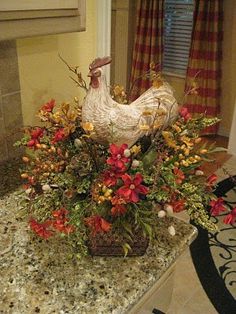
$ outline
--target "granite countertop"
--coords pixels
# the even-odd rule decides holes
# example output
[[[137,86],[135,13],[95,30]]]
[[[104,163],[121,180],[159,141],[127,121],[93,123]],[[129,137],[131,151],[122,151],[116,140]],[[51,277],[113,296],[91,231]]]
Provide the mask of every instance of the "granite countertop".
[[[18,217],[21,209],[18,193],[14,192],[0,198],[0,236],[1,240],[0,247],[0,313],[26,314],[30,313],[57,314],[71,313],[80,314],[86,313],[93,314],[106,313],[120,314],[125,313],[137,303],[143,295],[164,273],[174,262],[187,246],[196,236],[196,229],[189,224],[171,217],[160,218],[158,239],[149,245],[147,252],[144,256],[123,258],[88,257],[80,259],[70,259],[70,248],[61,240],[57,239],[48,241],[34,240],[24,220]],[[171,237],[166,230],[169,225],[173,225],[176,230],[176,235]]]

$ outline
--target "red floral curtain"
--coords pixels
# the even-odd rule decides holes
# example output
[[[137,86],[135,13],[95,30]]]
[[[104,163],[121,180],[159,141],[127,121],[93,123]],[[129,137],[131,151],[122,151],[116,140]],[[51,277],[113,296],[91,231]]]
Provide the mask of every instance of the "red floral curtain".
[[[130,97],[130,101],[135,99],[151,86],[150,80],[147,78],[140,78],[145,72],[149,70],[150,63],[154,62],[159,65],[160,70],[162,65],[163,45],[163,16],[164,0],[139,0],[138,3],[137,8],[136,31],[134,43],[130,87],[135,83],[134,87],[131,92]]]
[[[204,113],[210,117],[219,115],[220,109],[221,77],[222,42],[223,34],[223,0],[196,0],[195,3],[194,22],[193,27],[191,47],[186,80],[185,91],[186,93],[191,89],[194,78],[197,84],[197,94],[192,93],[186,96],[186,101],[185,106],[187,106],[190,112],[194,114]],[[217,124],[206,129],[205,133],[213,134],[217,132],[218,126]]]

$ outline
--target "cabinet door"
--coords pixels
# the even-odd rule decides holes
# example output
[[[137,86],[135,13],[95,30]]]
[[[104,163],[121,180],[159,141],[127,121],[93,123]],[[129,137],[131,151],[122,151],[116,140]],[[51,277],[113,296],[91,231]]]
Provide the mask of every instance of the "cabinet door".
[[[0,0],[0,40],[19,38],[61,33],[81,31],[85,30],[85,0],[40,0],[42,1],[34,0]]]

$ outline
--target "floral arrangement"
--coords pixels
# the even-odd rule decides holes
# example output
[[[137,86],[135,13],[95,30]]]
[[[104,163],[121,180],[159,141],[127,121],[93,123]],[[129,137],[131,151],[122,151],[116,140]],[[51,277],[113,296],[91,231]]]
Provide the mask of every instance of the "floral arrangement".
[[[87,253],[87,241],[89,236],[117,234],[122,237],[122,244],[125,255],[130,249],[135,230],[140,230],[147,238],[151,239],[155,236],[158,225],[158,220],[169,214],[176,213],[186,210],[192,220],[208,230],[216,230],[216,226],[210,219],[207,209],[210,205],[210,213],[215,216],[225,209],[221,199],[216,199],[213,192],[217,177],[213,175],[206,177],[201,168],[203,162],[211,161],[208,156],[217,150],[212,146],[208,146],[199,135],[202,129],[217,122],[217,118],[207,118],[203,116],[193,119],[186,108],[182,107],[174,123],[165,129],[159,129],[152,138],[145,137],[130,148],[125,142],[120,147],[111,142],[107,147],[99,144],[93,140],[94,127],[92,123],[82,123],[81,114],[81,108],[76,98],[73,104],[64,103],[59,106],[55,106],[55,101],[51,100],[42,106],[38,112],[38,116],[41,122],[41,126],[25,128],[24,138],[15,144],[26,147],[26,155],[22,158],[25,166],[21,170],[21,174],[24,184],[30,229],[40,237],[46,239],[57,236],[66,238],[81,254]],[[115,86],[113,96],[127,102],[124,91],[121,87]],[[173,226],[169,226],[167,231],[174,237],[175,231]]]

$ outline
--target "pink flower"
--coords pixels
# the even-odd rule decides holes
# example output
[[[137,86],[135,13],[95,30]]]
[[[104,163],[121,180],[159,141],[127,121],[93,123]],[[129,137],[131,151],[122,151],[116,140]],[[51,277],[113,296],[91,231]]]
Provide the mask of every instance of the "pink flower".
[[[55,105],[55,101],[56,100],[52,99],[50,101],[45,104],[41,107],[41,110],[45,112],[52,112],[53,109]]]
[[[211,200],[210,203],[211,208],[210,211],[212,216],[214,216],[218,215],[222,212],[226,210],[225,205],[224,207],[224,202],[223,198],[219,198],[216,200]]]
[[[128,145],[126,144],[122,144],[120,147],[114,144],[111,144],[109,150],[112,156],[107,159],[107,164],[113,166],[119,170],[124,171],[125,169],[125,163],[127,163],[131,160],[129,159],[131,158],[125,157],[124,152],[128,147]]]
[[[42,223],[37,222],[35,219],[31,219],[29,223],[30,224],[30,228],[39,236],[45,239],[47,239],[53,235],[53,232],[48,229],[51,225],[51,221],[49,220],[46,221]]]
[[[225,220],[223,220],[225,224],[233,224],[236,220],[236,207],[234,208],[233,208],[229,214],[223,219]]]
[[[186,107],[182,107],[179,111],[181,117],[183,117],[185,121],[187,121],[192,118],[191,114],[189,113],[187,108]]]
[[[143,180],[143,178],[141,174],[137,172],[132,180],[131,176],[126,173],[127,174],[122,175],[122,179],[124,183],[124,186],[123,186],[117,190],[117,194],[123,198],[127,201],[131,202],[136,203],[140,200],[139,196],[141,195],[139,194],[146,195],[148,192],[148,188],[145,186],[140,184]]]

